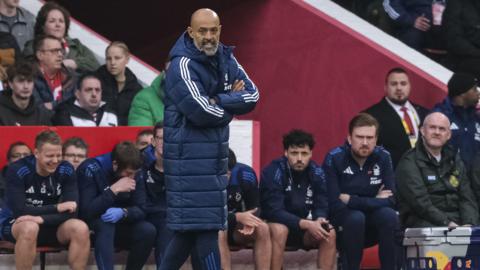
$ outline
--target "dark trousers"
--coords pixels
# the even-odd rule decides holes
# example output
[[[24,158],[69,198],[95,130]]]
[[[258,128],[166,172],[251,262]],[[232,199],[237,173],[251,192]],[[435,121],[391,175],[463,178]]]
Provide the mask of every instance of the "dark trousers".
[[[161,269],[160,268],[162,261],[163,256],[164,257],[166,249],[171,240],[173,236],[173,232],[167,228],[166,224],[166,220],[165,213],[161,213],[159,214],[152,214],[148,216],[146,220],[154,225],[156,229],[157,233],[154,246],[155,246],[155,258],[157,266],[157,269]]]
[[[126,266],[126,270],[141,270],[149,256],[155,240],[156,230],[154,226],[150,223],[142,220],[134,223],[105,223],[100,219],[98,219],[93,222],[91,227],[94,231],[94,238],[95,256],[98,269],[103,270],[113,270],[114,266],[114,261],[113,259],[115,246],[128,249],[129,253]]]
[[[210,230],[208,231],[175,231],[173,237],[168,246],[160,268],[160,270],[172,270],[179,269],[183,264],[189,255],[192,254],[192,264],[194,269],[203,270],[220,270],[221,268],[218,243],[218,230]]]
[[[365,212],[349,209],[334,215],[332,222],[339,232],[340,237],[339,242],[342,258],[341,257],[342,269],[347,270],[359,270],[363,254],[363,248],[366,246],[371,246],[378,242],[379,246],[379,254],[382,270],[394,270],[396,263],[396,254],[398,250],[395,240],[395,234],[399,227],[399,219],[397,213],[392,209],[387,207],[383,207],[370,212]]]

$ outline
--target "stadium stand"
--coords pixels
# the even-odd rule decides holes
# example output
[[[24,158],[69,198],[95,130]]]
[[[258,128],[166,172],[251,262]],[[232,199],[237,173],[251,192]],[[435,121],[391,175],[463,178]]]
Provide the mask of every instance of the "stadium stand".
[[[320,157],[331,147],[340,143],[346,134],[345,123],[356,113],[381,97],[384,73],[392,66],[403,66],[410,72],[412,83],[417,90],[412,97],[415,102],[430,107],[445,95],[445,84],[451,72],[372,26],[330,1],[312,0],[273,0],[260,3],[256,1],[231,1],[231,7],[221,9],[224,29],[222,39],[227,44],[239,45],[236,54],[262,92],[262,100],[256,111],[242,118],[257,120],[251,124],[255,139],[260,137],[259,121],[262,123],[262,137],[246,145],[253,145],[249,159],[256,171],[282,151],[272,140],[293,126],[311,129],[321,143],[315,150],[315,156]],[[138,129],[118,128],[113,133],[101,128],[95,133],[73,129],[59,130],[62,136],[84,134],[92,148],[92,156],[109,150],[124,135],[133,139]],[[103,62],[103,53],[108,41],[74,19],[69,34],[78,38],[93,51],[98,59]],[[150,40],[143,50],[136,50],[132,42],[134,52],[141,51],[147,56],[155,54],[152,59],[160,59],[155,66],[161,66],[167,52],[167,36],[154,41],[149,33]],[[144,84],[149,84],[158,75],[158,71],[133,56],[129,66]],[[28,142],[39,128],[23,128],[12,130],[0,130],[3,143],[5,137],[18,139],[25,137]],[[377,254],[375,247],[364,254],[363,268],[378,268],[378,258],[371,254]],[[25,1],[21,3],[34,14],[42,2],[35,0]],[[168,8],[179,3],[168,3],[161,6],[147,6],[153,11]],[[172,25],[166,35],[178,36],[179,25]],[[241,10],[256,10],[244,18],[236,16]],[[153,30],[148,27],[134,34],[146,34]],[[138,7],[118,7],[134,13]],[[102,10],[102,3],[97,10],[90,11],[92,17]],[[248,262],[248,256],[240,256],[240,262]],[[245,151],[244,147],[239,146],[235,151]],[[81,13],[85,10],[80,8],[74,11]],[[5,160],[0,154],[0,164]],[[177,16],[176,11],[168,16]],[[95,150],[97,144],[104,145]],[[238,32],[231,29],[243,29]],[[0,144],[0,153],[4,150]],[[159,48],[166,49],[159,53]]]

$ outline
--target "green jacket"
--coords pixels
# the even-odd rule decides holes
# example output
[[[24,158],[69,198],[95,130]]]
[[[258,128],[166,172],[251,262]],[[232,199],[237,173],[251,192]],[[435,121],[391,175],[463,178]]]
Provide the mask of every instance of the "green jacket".
[[[68,54],[65,57],[65,59],[73,59],[77,64],[77,71],[83,72],[88,71],[94,71],[98,69],[100,65],[95,56],[93,52],[81,43],[79,39],[74,39],[67,37],[66,40],[68,44],[69,50]],[[31,40],[26,43],[23,51],[23,55],[27,58],[34,57],[33,46],[33,40]]]
[[[128,126],[154,126],[158,121],[163,121],[164,115],[164,92],[162,86],[164,79],[164,72],[161,72],[154,80],[150,86],[143,89],[135,96],[133,101],[131,105],[128,117]]]
[[[478,224],[479,213],[477,204],[468,175],[459,155],[449,146],[445,146],[442,150],[442,160],[439,162],[428,154],[423,144],[423,140],[419,139],[415,148],[410,150],[401,158],[396,170],[398,205],[400,216],[403,226],[408,227],[419,227],[446,226],[451,220],[459,225],[468,224]]]

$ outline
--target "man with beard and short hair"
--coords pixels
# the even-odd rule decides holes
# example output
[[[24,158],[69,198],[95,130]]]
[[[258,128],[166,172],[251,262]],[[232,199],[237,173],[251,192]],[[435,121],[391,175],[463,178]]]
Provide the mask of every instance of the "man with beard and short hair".
[[[405,152],[414,147],[419,137],[419,127],[425,116],[429,111],[421,106],[413,103],[408,100],[411,92],[411,84],[407,72],[401,68],[397,67],[389,70],[386,76],[384,86],[385,96],[378,102],[364,111],[376,118],[380,125],[377,144],[383,147],[390,152],[394,169],[400,158]]]
[[[394,209],[395,203],[394,199],[395,187],[394,175],[390,155],[385,149],[376,145],[379,125],[375,118],[365,113],[360,113],[349,122],[349,133],[346,144],[335,148],[326,155],[323,165],[327,181],[330,213],[332,223],[339,232],[342,269],[359,269],[364,246],[371,246],[378,242],[381,266],[381,270],[395,269],[397,248],[394,237],[399,225],[398,215]]]
[[[80,195],[80,215],[89,225],[94,232],[95,259],[99,270],[114,270],[114,246],[128,249],[129,253],[125,269],[141,269],[147,260],[155,240],[156,230],[152,224],[144,220],[145,214],[140,207],[141,203],[137,201],[133,195],[136,185],[134,175],[142,167],[142,158],[141,154],[132,142],[126,141],[116,144],[112,152],[85,161],[78,167],[77,172]]]
[[[86,73],[80,77],[75,94],[75,98],[70,99],[56,107],[55,114],[52,119],[52,123],[57,126],[71,126],[84,127],[107,126],[117,126],[118,124],[117,117],[114,111],[106,102],[102,101],[102,87],[100,79],[93,73]]]
[[[422,139],[418,141],[416,147],[405,154],[400,161],[396,170],[398,193],[398,203],[402,224],[406,227],[425,227],[446,226],[453,228],[463,225],[477,225],[479,216],[477,203],[471,187],[470,181],[463,163],[458,153],[447,143],[451,136],[450,123],[447,117],[443,113],[435,112],[427,116],[421,128]]]
[[[254,109],[259,98],[259,92],[233,54],[233,48],[220,43],[221,24],[219,16],[212,10],[204,8],[194,12],[191,17],[190,25],[177,41],[169,54],[171,63],[166,72],[165,84],[164,149],[165,180],[167,196],[167,227],[175,232],[173,238],[168,247],[160,269],[178,269],[192,252],[198,259],[194,268],[199,267],[211,269],[221,269],[218,245],[218,231],[226,228],[227,218],[226,198],[228,145],[229,137],[229,124],[235,115],[246,114]]]
[[[312,152],[315,142],[311,134],[301,130],[292,130],[283,137],[284,156],[271,162],[268,166],[263,169],[260,184],[262,217],[266,219],[270,229],[272,245],[272,253],[271,270],[282,270],[284,250],[286,245],[309,249],[318,247],[317,260],[317,266],[321,269],[334,269],[336,256],[336,233],[329,223],[328,218],[328,211],[327,192],[324,173],[321,167],[311,160]]]
[[[0,93],[0,126],[21,126],[44,125],[51,125],[50,119],[51,113],[43,107],[36,104],[36,100],[33,95],[34,85],[33,80],[35,76],[35,72],[33,66],[27,62],[18,62],[7,69],[8,81],[8,89]]]
[[[472,75],[464,73],[454,73],[448,82],[448,96],[444,99],[442,103],[436,104],[433,111],[440,112],[444,114],[448,117],[450,122],[451,136],[449,143],[453,146],[455,151],[459,151],[461,157],[468,171],[476,154],[480,149],[480,117],[476,112],[476,107],[478,103],[480,95],[478,88],[478,80]]]

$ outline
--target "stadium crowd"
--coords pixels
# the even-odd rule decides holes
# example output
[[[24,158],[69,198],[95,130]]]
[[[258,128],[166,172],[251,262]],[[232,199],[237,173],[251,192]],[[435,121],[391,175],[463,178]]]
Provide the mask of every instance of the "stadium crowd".
[[[378,244],[382,269],[399,269],[402,265],[401,233],[405,228],[445,226],[450,228],[479,225],[480,181],[480,117],[476,110],[480,95],[477,89],[479,72],[469,68],[478,65],[458,64],[459,70],[448,82],[448,95],[433,108],[428,109],[409,101],[412,88],[407,71],[397,66],[386,73],[383,98],[351,119],[345,143],[327,152],[322,164],[313,161],[314,137],[308,131],[293,129],[283,136],[283,152],[263,169],[259,178],[253,169],[237,160],[234,152],[228,148],[228,124],[234,116],[254,110],[259,95],[255,85],[227,47],[219,42],[220,20],[213,11],[206,9],[196,11],[187,30],[179,39],[170,56],[171,64],[144,90],[128,66],[130,52],[126,44],[119,41],[112,42],[105,50],[106,65],[100,65],[94,54],[79,41],[68,36],[70,16],[67,10],[52,2],[46,3],[35,17],[17,5],[18,1],[0,0],[0,29],[4,29],[0,64],[4,90],[0,92],[0,126],[154,126],[139,132],[135,142],[123,141],[115,145],[112,151],[96,157],[89,156],[88,146],[82,138],[72,137],[63,141],[57,133],[48,129],[37,134],[33,150],[24,141],[11,144],[6,154],[8,164],[2,169],[0,181],[0,240],[15,242],[16,269],[31,269],[38,245],[68,246],[68,261],[72,269],[85,269],[90,249],[93,248],[98,269],[113,269],[115,247],[129,250],[126,269],[141,269],[153,249],[158,269],[177,269],[188,255],[199,269],[231,269],[230,246],[253,247],[255,269],[282,269],[285,247],[318,249],[317,267],[321,269],[359,269],[364,247]],[[405,42],[415,48],[424,48],[417,31],[430,32],[430,21],[437,22],[430,3],[415,16],[399,15],[397,1],[385,0],[385,7],[390,15],[403,22]],[[460,8],[453,4],[445,9],[445,24],[452,18],[447,16]],[[225,72],[225,78],[213,78],[211,70]],[[198,76],[199,87],[190,76]]]

